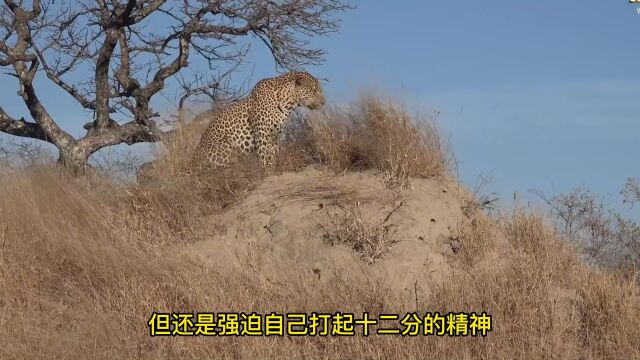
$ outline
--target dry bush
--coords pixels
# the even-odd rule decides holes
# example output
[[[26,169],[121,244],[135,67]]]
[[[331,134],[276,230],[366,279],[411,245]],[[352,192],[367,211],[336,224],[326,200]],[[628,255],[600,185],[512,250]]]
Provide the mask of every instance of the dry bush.
[[[176,123],[172,135],[160,143],[156,155],[157,160],[153,162],[153,172],[155,177],[174,177],[181,174],[190,160],[202,134],[208,125],[208,121],[193,121],[188,123]],[[208,117],[209,112],[204,112],[201,117]]]
[[[373,96],[365,96],[347,109],[326,107],[323,111],[309,113],[307,117],[299,118],[290,128],[279,155],[279,167],[284,170],[295,170],[311,164],[320,164],[335,172],[353,170],[376,169],[383,173],[387,184],[391,187],[398,185],[405,185],[410,177],[430,177],[446,173],[449,161],[448,148],[434,121],[418,114],[414,118],[402,107]]]
[[[289,187],[286,191],[276,192],[274,199],[281,201],[286,201],[290,199],[302,200],[310,202],[317,202],[320,209],[327,207],[337,207],[341,208],[349,206],[353,206],[353,204],[365,205],[376,199],[382,201],[387,200],[387,194],[363,194],[361,189],[341,183],[339,179],[330,178],[324,174],[313,178],[309,181]]]
[[[377,221],[373,221],[363,218],[360,208],[358,204],[354,204],[350,206],[340,206],[334,211],[327,211],[328,218],[325,224],[321,224],[324,239],[330,246],[339,245],[343,245],[351,248],[359,254],[361,259],[368,264],[372,264],[389,252],[392,247],[398,240],[394,238],[393,225],[387,223],[390,215]]]
[[[297,113],[285,129],[285,133],[281,142],[277,160],[277,169],[284,171],[296,171],[313,164],[318,164],[335,173],[357,168],[361,162],[354,150],[351,143],[352,133],[349,120],[342,112],[335,108],[326,107],[325,109],[304,115]]]
[[[220,211],[247,195],[259,182],[263,175],[256,159],[250,158],[228,167],[215,169],[204,168],[189,174],[180,173],[156,175],[150,182],[136,187],[131,191],[138,195],[138,200],[144,204],[156,204],[151,207],[159,211],[159,215],[172,213],[171,207],[183,208],[193,214],[190,216],[203,216]],[[156,168],[153,171],[163,171]]]
[[[351,116],[356,127],[355,146],[358,151],[368,163],[369,167],[375,168],[385,173],[390,184],[405,182],[409,176],[418,177],[432,177],[446,172],[448,163],[446,146],[436,126],[426,118],[419,115],[414,118],[409,115],[406,110],[398,107],[391,103],[386,103],[376,97],[365,97],[357,105]]]
[[[537,214],[528,213],[523,209],[517,207],[512,213],[500,216],[501,227],[510,243],[533,262],[540,265],[535,268],[545,273],[545,277],[554,280],[560,280],[567,279],[577,271],[583,271],[584,269],[575,267],[580,263],[575,253],[575,248],[568,246],[564,243],[564,239],[551,227],[546,224],[544,217]],[[560,284],[566,286],[571,285],[571,281]]]
[[[568,193],[563,193],[549,198],[540,192],[536,192],[549,206],[552,214],[558,221],[557,225],[570,243],[577,245],[588,261],[602,268],[619,271],[625,276],[638,279],[640,272],[640,224],[635,220],[624,216],[607,203],[599,196],[587,190],[580,188],[576,188]],[[637,188],[634,179],[629,179],[621,193],[624,198],[624,202],[634,207]]]
[[[500,246],[496,240],[498,232],[494,224],[494,220],[490,217],[491,211],[496,210],[495,205],[498,199],[494,193],[486,193],[485,189],[491,179],[489,175],[485,176],[481,175],[476,183],[473,192],[466,192],[463,188],[459,188],[458,195],[461,209],[464,217],[457,222],[455,228],[453,228],[449,237],[451,247],[453,252],[462,256],[464,263],[470,266],[485,258],[485,256],[498,246]]]
[[[631,206],[635,205],[636,203],[640,202],[640,181],[635,178],[628,178],[623,188],[620,192],[624,199],[622,202],[627,203]]]
[[[0,164],[6,168],[20,166],[26,166],[54,162],[54,153],[41,143],[29,140],[18,141],[11,139],[0,139]]]

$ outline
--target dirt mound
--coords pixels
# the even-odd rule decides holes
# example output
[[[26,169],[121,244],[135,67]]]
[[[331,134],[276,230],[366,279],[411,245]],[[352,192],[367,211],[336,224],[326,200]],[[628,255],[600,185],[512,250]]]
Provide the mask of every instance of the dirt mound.
[[[390,190],[384,187],[378,175],[371,172],[348,173],[338,176],[330,176],[311,167],[301,172],[284,174],[267,178],[245,199],[229,208],[212,226],[217,231],[208,240],[195,243],[186,252],[203,258],[218,269],[236,270],[240,267],[250,267],[270,282],[285,283],[294,277],[306,277],[309,283],[333,281],[338,273],[350,272],[350,278],[357,278],[388,287],[407,301],[427,295],[436,286],[446,279],[451,269],[445,258],[457,255],[460,245],[456,235],[461,225],[469,220],[462,206],[471,197],[454,179],[446,177],[427,179],[412,179],[410,189]],[[498,243],[507,243],[503,235],[496,231],[493,236]],[[247,254],[253,261],[247,262]]]

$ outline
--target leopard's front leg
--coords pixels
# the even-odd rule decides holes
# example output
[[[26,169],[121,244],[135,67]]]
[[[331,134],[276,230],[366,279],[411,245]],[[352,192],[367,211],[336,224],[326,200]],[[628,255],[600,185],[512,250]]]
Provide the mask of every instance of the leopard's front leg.
[[[257,132],[256,144],[258,155],[264,169],[268,170],[272,168],[275,161],[277,150],[277,144],[273,144],[273,138],[270,132],[263,128],[259,128]]]

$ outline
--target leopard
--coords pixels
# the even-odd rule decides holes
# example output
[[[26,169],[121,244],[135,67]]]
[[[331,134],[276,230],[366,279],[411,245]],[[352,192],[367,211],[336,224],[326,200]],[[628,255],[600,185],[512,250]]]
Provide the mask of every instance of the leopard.
[[[247,96],[232,103],[212,119],[202,135],[188,168],[203,167],[224,167],[239,157],[257,153],[258,157],[263,168],[268,169],[272,167],[278,151],[278,142],[284,127],[292,112],[297,108],[307,108],[311,110],[317,110],[325,106],[325,98],[320,81],[308,72],[302,71],[291,71],[275,77],[259,80]]]

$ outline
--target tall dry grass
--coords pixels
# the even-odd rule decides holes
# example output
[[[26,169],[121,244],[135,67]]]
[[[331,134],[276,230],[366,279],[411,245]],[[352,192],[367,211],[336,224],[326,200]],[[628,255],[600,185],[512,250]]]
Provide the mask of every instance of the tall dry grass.
[[[188,141],[176,142],[155,170],[163,174],[145,185],[128,185],[101,177],[75,179],[49,165],[35,165],[23,170],[0,170],[0,327],[3,341],[0,359],[71,359],[266,358],[289,359],[293,358],[524,359],[640,359],[640,295],[637,283],[584,266],[557,232],[545,225],[544,218],[520,209],[502,217],[497,224],[482,220],[460,231],[464,251],[450,261],[455,272],[443,285],[411,304],[404,303],[375,281],[365,282],[347,273],[338,274],[338,280],[324,284],[310,283],[293,271],[286,286],[274,284],[249,265],[230,273],[182,254],[185,243],[204,240],[217,230],[216,214],[251,190],[261,178],[241,175],[253,171],[246,164],[194,178],[180,176],[176,166],[187,156]],[[372,335],[368,337],[172,337],[150,338],[147,322],[152,312],[223,311],[269,313],[340,311],[358,313],[484,311],[493,316],[494,330],[486,337],[411,337]],[[406,116],[375,101],[342,115],[349,118],[344,132],[319,121],[310,124],[305,140],[295,144],[304,152],[291,152],[289,165],[318,164],[337,172],[372,167],[401,180],[406,176],[430,176],[444,169],[444,153],[423,154],[416,149],[441,149],[439,140],[415,131]],[[486,239],[497,228],[507,236],[509,247],[498,249]],[[251,265],[255,260],[250,250],[239,260]],[[379,147],[362,144],[363,138],[378,142]],[[347,234],[369,233],[359,228]],[[483,253],[475,262],[473,252]],[[398,118],[408,125],[398,127]],[[405,137],[389,132],[397,129]]]
[[[370,95],[365,95],[348,107],[328,107],[318,112],[314,112],[298,119],[289,130],[292,134],[284,143],[280,155],[279,164],[282,170],[294,170],[312,164],[318,164],[335,172],[374,169],[383,173],[385,182],[391,187],[405,185],[410,177],[430,177],[447,173],[450,160],[449,149],[447,143],[440,133],[435,120],[419,114],[411,115],[405,108],[383,98]]]
[[[464,258],[453,260],[454,276],[416,304],[402,304],[389,292],[375,283],[363,283],[343,273],[338,281],[319,286],[294,277],[286,287],[277,286],[246,266],[231,275],[179,254],[183,242],[204,240],[214,229],[211,219],[195,216],[179,206],[150,203],[146,212],[136,206],[137,195],[128,188],[105,181],[72,179],[52,168],[42,167],[4,175],[0,182],[0,326],[4,333],[0,358],[12,359],[115,358],[387,358],[536,359],[639,359],[640,290],[632,282],[594,271],[582,264],[555,232],[547,227],[541,217],[519,210],[501,219],[499,226],[506,234],[512,247],[497,260],[470,265]],[[334,312],[474,311],[485,310],[493,316],[495,330],[485,338],[450,338],[383,336],[276,338],[150,338],[146,323],[152,311],[179,311]],[[484,236],[482,231],[470,232],[466,241]],[[164,212],[164,219],[148,215]]]
[[[157,159],[137,174],[138,185],[131,190],[136,195],[139,202],[143,208],[151,203],[161,206],[160,214],[172,213],[171,208],[183,208],[194,217],[203,216],[220,211],[249,193],[264,175],[260,168],[258,160],[255,156],[240,159],[231,166],[220,168],[212,168],[204,166],[196,169],[190,169],[191,160],[201,134],[207,126],[207,121],[192,123],[176,126],[173,136],[163,141],[157,155]],[[188,173],[184,170],[193,170]]]

